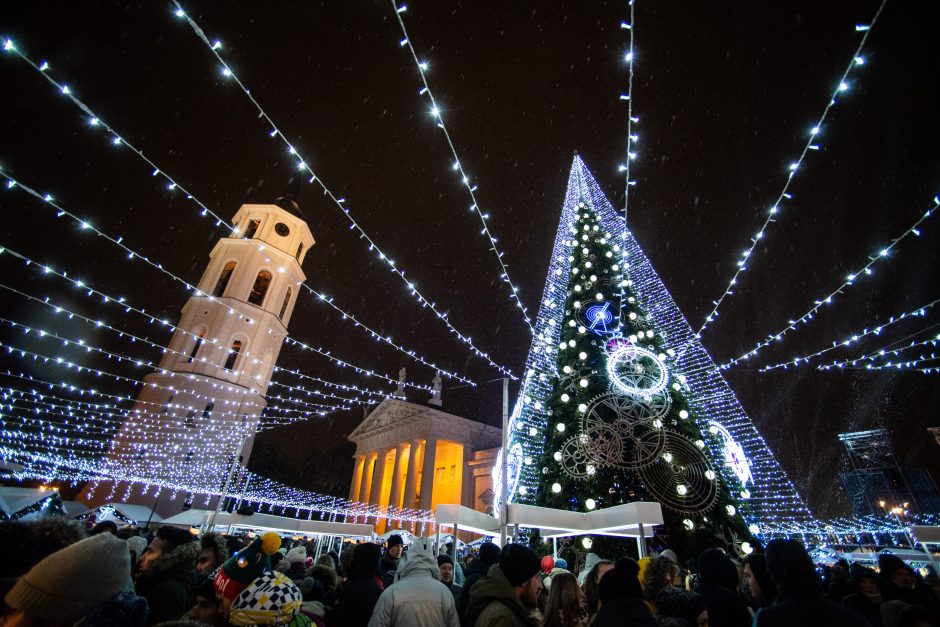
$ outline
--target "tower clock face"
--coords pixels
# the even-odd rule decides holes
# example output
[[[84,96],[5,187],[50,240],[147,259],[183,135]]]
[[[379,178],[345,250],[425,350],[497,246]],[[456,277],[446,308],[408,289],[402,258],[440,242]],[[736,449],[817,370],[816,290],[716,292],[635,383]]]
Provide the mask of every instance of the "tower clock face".
[[[274,230],[279,236],[286,237],[290,234],[290,230],[288,226],[283,223],[279,222],[275,224]]]

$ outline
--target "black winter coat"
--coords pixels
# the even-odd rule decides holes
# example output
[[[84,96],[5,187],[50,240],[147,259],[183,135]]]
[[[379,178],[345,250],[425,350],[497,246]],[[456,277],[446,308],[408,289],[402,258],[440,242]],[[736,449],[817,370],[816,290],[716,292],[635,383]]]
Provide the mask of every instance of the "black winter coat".
[[[465,623],[465,616],[470,605],[470,590],[477,581],[486,575],[489,569],[492,564],[486,564],[480,559],[474,559],[465,571],[465,577],[460,598],[457,604],[457,610],[461,620],[462,627],[474,627]]]
[[[658,627],[659,624],[644,601],[638,598],[622,597],[603,604],[589,627]]]
[[[367,627],[375,607],[383,590],[376,577],[360,577],[348,580],[343,584],[336,607],[327,617],[327,624],[331,627]]]
[[[762,609],[756,616],[755,627],[790,627],[797,625],[801,627],[870,627],[870,623],[860,614],[851,608],[837,604],[820,593],[812,596],[796,597],[789,598],[767,608]]]
[[[195,605],[195,590],[197,579],[195,568],[195,561],[200,551],[199,542],[190,542],[180,546],[155,561],[147,572],[140,574],[135,585],[137,594],[147,600],[149,606],[148,625],[169,621],[178,620]]]

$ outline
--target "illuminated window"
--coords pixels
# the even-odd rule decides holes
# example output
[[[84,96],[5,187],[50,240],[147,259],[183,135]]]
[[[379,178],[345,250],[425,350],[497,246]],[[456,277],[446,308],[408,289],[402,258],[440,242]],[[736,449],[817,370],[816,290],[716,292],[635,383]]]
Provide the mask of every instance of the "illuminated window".
[[[283,301],[281,309],[279,314],[279,318],[283,321],[283,319],[290,301],[292,294],[292,290],[289,286]]]
[[[248,302],[255,305],[260,306],[263,304],[264,299],[272,278],[272,276],[270,272],[263,270],[257,274],[257,276],[248,298]]]
[[[243,346],[242,341],[236,339],[233,344],[225,363],[224,368],[228,370],[233,370],[239,355]]]
[[[244,234],[244,239],[249,239],[253,238],[257,231],[260,224],[260,220],[254,219],[250,220]]]
[[[217,283],[213,291],[213,296],[219,297],[223,296],[232,274],[236,266],[236,262],[230,261],[224,266]]]

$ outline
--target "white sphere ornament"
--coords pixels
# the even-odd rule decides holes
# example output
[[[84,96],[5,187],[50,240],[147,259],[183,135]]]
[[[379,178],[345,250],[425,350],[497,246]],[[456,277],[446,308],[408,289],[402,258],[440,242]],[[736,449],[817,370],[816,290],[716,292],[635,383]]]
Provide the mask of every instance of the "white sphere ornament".
[[[584,537],[581,542],[584,549],[591,549],[593,544],[593,543],[590,537]]]
[[[695,525],[693,521],[687,518],[683,520],[683,524],[684,528],[688,531],[692,531],[695,529]]]
[[[605,254],[605,257],[610,258],[612,257],[612,253],[611,251],[607,251]],[[604,243],[603,238],[601,241],[602,245]]]
[[[573,340],[569,340],[568,344],[571,348],[575,348],[576,346],[576,341],[572,339]]]
[[[560,432],[564,432],[566,428],[566,427],[565,423],[559,423],[556,425],[556,429]]]
[[[750,491],[746,489],[745,489],[740,492],[740,494],[741,498],[745,500],[750,499],[751,495]]]
[[[570,366],[566,365],[562,369],[565,374],[569,374],[572,372],[572,368]]]
[[[578,411],[581,413],[583,413],[587,411],[587,405],[582,403],[578,405]]]
[[[581,379],[579,382],[580,387],[585,388],[587,388],[589,384],[588,380],[586,379]]]
[[[585,265],[585,268],[590,268],[592,267],[592,263],[590,261],[586,261],[584,265]]]
[[[604,296],[602,293],[599,292],[595,294],[595,299],[599,301],[603,300]]]
[[[522,495],[526,495],[527,493],[527,488],[524,486],[520,486],[519,489],[519,493]]]
[[[563,393],[560,398],[562,402],[563,402],[567,403],[570,399],[570,397],[567,393]]]
[[[586,466],[586,471],[588,475],[593,475],[597,472],[595,466],[589,464],[589,465]]]
[[[534,427],[530,427],[528,432],[530,437],[536,437],[538,433],[538,430]]]
[[[582,351],[582,352],[579,353],[579,359],[582,360],[586,360],[587,358],[587,353]]]
[[[736,513],[736,508],[732,505],[727,505],[725,509],[726,509],[727,514],[730,516],[734,516]]]
[[[562,454],[560,451],[556,451],[553,455],[554,460],[558,462],[562,461]]]
[[[562,488],[560,484],[556,482],[552,484],[551,489],[553,493],[560,493]]]
[[[681,496],[685,496],[688,492],[688,487],[682,484],[678,484],[676,487],[676,492]]]
[[[578,333],[582,334],[586,332],[587,331],[586,327],[582,326],[579,326],[578,329]]]
[[[629,336],[628,339],[630,342],[635,344],[636,343],[638,338],[637,337],[635,334],[633,334]]]
[[[748,529],[751,533],[755,535],[759,534],[760,530],[757,524],[752,524],[750,525],[749,525]]]
[[[596,502],[594,499],[588,498],[585,502],[585,507],[586,505],[587,509],[592,510],[596,508]]]
[[[689,415],[688,411],[683,409],[679,411],[679,417],[684,420],[688,419]]]
[[[530,457],[525,457],[524,460],[524,464],[527,465],[531,465],[532,463],[532,458]]]
[[[754,550],[751,544],[745,541],[740,544],[741,552],[745,555],[750,555]]]
[[[662,458],[665,462],[670,463],[673,461],[673,457],[672,453],[668,452],[665,452],[662,456]]]
[[[577,326],[575,321],[573,320],[569,320],[568,322],[568,326],[573,328],[573,327]]]
[[[698,448],[703,450],[705,447],[705,442],[700,439],[695,442],[695,444]]]
[[[714,481],[716,477],[715,473],[711,470],[707,470],[706,472],[705,470],[704,476],[709,480]]]
[[[637,318],[637,314],[634,312],[630,312],[628,316],[630,320],[636,320]]]

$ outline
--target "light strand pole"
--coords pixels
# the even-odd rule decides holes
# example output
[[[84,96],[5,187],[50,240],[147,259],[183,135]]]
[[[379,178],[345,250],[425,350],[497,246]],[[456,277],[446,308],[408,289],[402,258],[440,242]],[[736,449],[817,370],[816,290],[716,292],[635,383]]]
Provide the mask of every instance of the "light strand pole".
[[[227,494],[231,486],[233,476],[236,467],[239,463],[244,447],[249,436],[249,430],[245,424],[245,429],[241,436],[239,443],[231,462],[227,474],[220,496],[215,508],[206,521],[206,531],[209,532],[213,531],[216,518],[221,509]],[[242,409],[245,399],[245,394],[243,394],[241,399],[236,417],[241,414]]]
[[[500,530],[500,538],[501,546],[505,546],[507,538],[508,514],[508,462],[509,422],[508,406],[509,392],[509,378],[503,377],[502,422],[502,434],[501,485]]]

